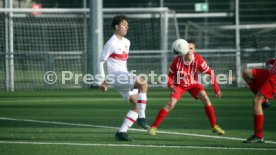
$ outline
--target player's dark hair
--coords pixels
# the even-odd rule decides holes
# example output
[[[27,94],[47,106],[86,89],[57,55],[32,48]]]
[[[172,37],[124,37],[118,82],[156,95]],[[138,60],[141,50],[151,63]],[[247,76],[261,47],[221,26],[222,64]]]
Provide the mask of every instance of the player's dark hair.
[[[116,15],[113,19],[112,23],[112,27],[115,31],[116,27],[115,26],[120,24],[123,20],[128,21],[128,17],[127,19],[126,15]]]
[[[188,38],[187,42],[195,45],[195,40],[189,39]]]

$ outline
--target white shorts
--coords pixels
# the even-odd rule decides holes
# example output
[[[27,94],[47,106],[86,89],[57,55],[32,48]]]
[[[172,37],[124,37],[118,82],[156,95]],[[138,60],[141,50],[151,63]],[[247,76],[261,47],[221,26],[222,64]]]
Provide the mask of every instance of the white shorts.
[[[129,102],[130,96],[133,95],[138,94],[138,89],[133,89],[129,91],[119,91],[121,95],[123,98],[124,99]]]
[[[134,89],[134,85],[136,81],[137,77],[134,75],[127,72],[115,72],[117,73],[112,73],[111,77],[113,77],[109,80],[114,80],[109,84],[112,84],[120,93],[123,98],[128,101],[130,96],[138,93],[138,89]]]

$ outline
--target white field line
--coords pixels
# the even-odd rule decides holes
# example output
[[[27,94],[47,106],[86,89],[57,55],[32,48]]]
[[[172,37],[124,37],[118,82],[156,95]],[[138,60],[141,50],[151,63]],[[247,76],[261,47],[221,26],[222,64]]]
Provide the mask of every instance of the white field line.
[[[121,98],[96,98],[92,97],[94,98],[88,98],[72,99],[69,98],[65,99],[33,99],[23,100],[25,99],[19,100],[14,100],[16,101],[10,100],[0,100],[0,103],[21,103],[38,102],[42,101],[57,102],[64,102],[65,100],[76,101],[126,101]],[[150,98],[150,100],[170,100],[167,98]]]
[[[276,151],[276,148],[248,148],[230,147],[215,147],[197,146],[184,146],[160,145],[145,145],[127,144],[101,144],[83,143],[67,143],[49,142],[33,142],[15,141],[0,141],[0,144],[12,144],[39,145],[58,145],[77,146],[93,146],[112,147],[133,147],[152,148],[165,148],[184,149],[200,149],[219,150],[236,150],[255,151]]]
[[[118,127],[107,126],[95,125],[86,124],[72,123],[59,122],[47,121],[43,121],[27,119],[20,119],[8,118],[0,117],[0,120],[18,121],[25,122],[32,122],[36,123],[51,124],[62,125],[77,126],[88,127],[99,128],[114,129],[118,129]],[[185,133],[176,132],[160,131],[156,131],[159,133],[165,134],[180,135],[189,136],[198,137],[211,138],[218,139],[222,139],[238,141],[244,141],[245,139],[233,137],[218,136],[206,135],[201,134]],[[142,132],[146,132],[146,130],[133,128],[130,128],[129,130]],[[266,141],[266,143],[272,144],[276,144],[276,142],[272,141]]]

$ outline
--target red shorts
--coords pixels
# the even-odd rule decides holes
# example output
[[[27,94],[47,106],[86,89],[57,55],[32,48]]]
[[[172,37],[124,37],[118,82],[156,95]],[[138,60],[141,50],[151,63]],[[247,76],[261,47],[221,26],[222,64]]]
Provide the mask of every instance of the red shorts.
[[[259,92],[265,97],[271,100],[276,92],[276,75],[271,75],[269,72],[269,70],[263,69],[252,69],[252,73],[255,79],[258,89]]]
[[[197,99],[196,95],[197,96],[199,92],[204,91],[205,91],[204,87],[200,84],[193,84],[188,87],[176,86],[175,90],[177,91],[173,92],[175,93],[171,92],[170,97],[179,100],[183,94],[187,91],[196,99]]]

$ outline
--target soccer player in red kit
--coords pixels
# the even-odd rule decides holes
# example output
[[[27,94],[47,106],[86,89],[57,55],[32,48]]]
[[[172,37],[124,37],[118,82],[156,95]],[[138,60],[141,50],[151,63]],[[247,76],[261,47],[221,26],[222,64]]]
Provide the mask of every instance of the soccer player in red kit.
[[[264,117],[262,105],[265,99],[272,99],[274,95],[276,92],[276,58],[268,59],[266,63],[271,65],[273,67],[270,69],[247,69],[243,71],[243,76],[246,81],[252,90],[253,87],[255,92],[256,91],[253,103],[254,115],[254,134],[245,141],[243,142],[248,143],[264,143],[263,132],[263,127]]]
[[[206,73],[210,75],[212,80],[212,84],[214,88],[215,93],[217,97],[221,97],[222,94],[218,85],[214,74],[203,58],[199,54],[195,53],[195,42],[191,40],[188,40],[189,46],[189,50],[187,54],[183,56],[176,56],[171,64],[168,76],[168,86],[171,91],[170,95],[170,99],[168,103],[160,110],[154,122],[148,130],[149,135],[156,135],[157,129],[161,123],[166,117],[167,115],[174,107],[183,94],[188,91],[195,99],[199,99],[204,105],[204,109],[207,116],[210,122],[211,127],[213,132],[217,133],[219,135],[224,135],[225,131],[218,126],[216,122],[216,117],[214,109],[204,88],[198,81],[198,72]]]

